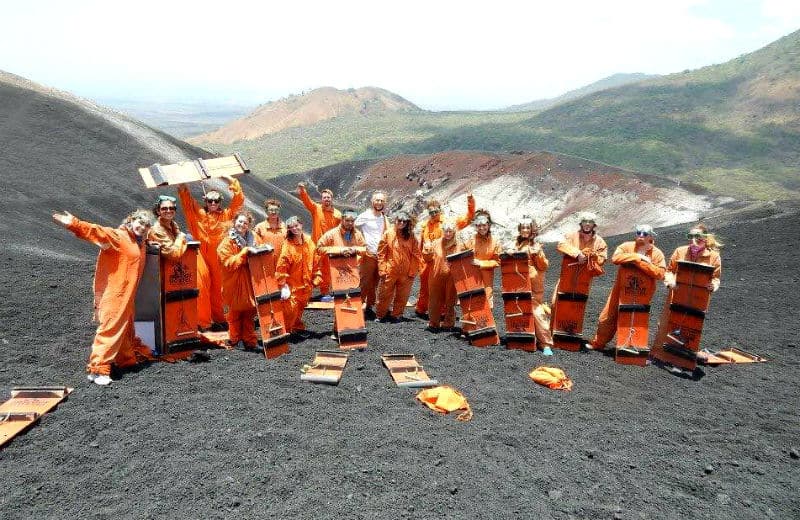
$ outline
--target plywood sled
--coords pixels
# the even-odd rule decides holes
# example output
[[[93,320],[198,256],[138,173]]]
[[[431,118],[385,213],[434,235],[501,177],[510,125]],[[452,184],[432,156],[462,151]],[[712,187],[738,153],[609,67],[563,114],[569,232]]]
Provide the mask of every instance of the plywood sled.
[[[310,365],[304,365],[302,371],[301,380],[309,382],[335,385],[339,383],[342,377],[344,369],[348,359],[348,353],[340,351],[320,350],[315,352],[315,356]]]
[[[554,347],[564,350],[573,351],[579,351],[585,341],[582,334],[586,304],[593,277],[587,263],[579,264],[571,257],[564,255],[562,261],[558,289],[552,311],[551,319]]]
[[[437,386],[439,381],[430,378],[413,354],[383,354],[381,358],[384,365],[388,370],[394,382],[401,387],[409,387],[413,388]]]
[[[49,386],[45,387],[16,387],[12,389],[10,399],[0,405],[0,448],[16,436],[32,426],[46,413],[54,408],[72,392],[72,388],[57,386]]]
[[[346,350],[367,348],[367,331],[362,306],[358,260],[357,255],[328,254],[329,261],[332,291],[334,299],[334,325],[340,348]]]
[[[203,159],[199,158],[192,161],[185,161],[174,164],[166,165],[155,164],[151,166],[137,169],[147,188],[188,183],[226,176],[233,176],[251,172],[242,158],[237,154],[211,159]]]
[[[700,352],[697,359],[704,364],[713,366],[731,364],[739,364],[760,363],[768,361],[765,358],[736,348],[731,348],[714,352]]]
[[[650,302],[656,286],[655,280],[633,265],[624,264],[619,267],[617,278],[619,286],[619,297],[615,355],[615,361],[620,364],[644,366],[648,363],[650,354],[649,341],[649,324]]]
[[[461,310],[461,318],[462,332],[466,337],[471,345],[482,347],[499,344],[499,340],[493,315],[486,294],[479,266],[473,265],[474,255],[473,249],[446,256],[452,274]]]
[[[501,284],[504,314],[507,333],[505,339],[507,348],[531,351],[536,351],[536,343],[531,283],[529,273],[528,253],[523,251],[500,254]]]
[[[267,359],[272,359],[289,352],[289,342],[290,334],[286,331],[283,301],[281,300],[280,289],[275,277],[276,253],[271,246],[267,245],[257,248],[247,256],[248,266],[257,307],[257,313],[264,354]]]

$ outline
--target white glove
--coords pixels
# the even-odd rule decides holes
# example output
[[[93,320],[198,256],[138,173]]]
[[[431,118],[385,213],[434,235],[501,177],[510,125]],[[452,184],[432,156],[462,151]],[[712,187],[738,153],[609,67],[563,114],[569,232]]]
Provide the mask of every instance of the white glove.
[[[291,292],[290,288],[287,283],[286,286],[285,284],[281,289],[281,298],[282,300],[286,300],[290,298]]]
[[[675,274],[671,273],[672,272],[667,272],[663,281],[664,285],[668,288],[673,289],[676,285],[676,279]]]

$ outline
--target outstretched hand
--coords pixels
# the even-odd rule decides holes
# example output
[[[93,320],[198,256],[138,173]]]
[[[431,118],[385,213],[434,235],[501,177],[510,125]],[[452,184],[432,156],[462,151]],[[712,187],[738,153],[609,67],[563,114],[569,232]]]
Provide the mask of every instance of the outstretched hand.
[[[54,221],[64,227],[68,227],[74,223],[76,219],[71,213],[65,211],[62,213],[53,213],[52,217]]]

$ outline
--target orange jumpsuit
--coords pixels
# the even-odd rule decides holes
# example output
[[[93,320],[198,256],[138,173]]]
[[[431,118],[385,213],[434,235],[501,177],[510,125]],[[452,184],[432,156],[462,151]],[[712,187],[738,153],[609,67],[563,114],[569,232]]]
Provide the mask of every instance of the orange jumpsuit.
[[[270,272],[274,273],[277,263],[277,259],[281,251],[282,245],[285,240],[287,233],[286,225],[282,222],[279,222],[278,226],[274,227],[270,226],[269,221],[265,220],[255,226],[253,233],[255,237],[255,242],[256,246],[261,246],[268,245],[272,246],[274,252],[270,256],[272,263],[268,268]]]
[[[487,299],[490,308],[493,308],[493,289],[494,269],[500,265],[499,256],[501,249],[500,245],[489,232],[485,237],[477,234],[465,244],[465,250],[474,249],[474,259],[479,262]]]
[[[252,348],[257,346],[258,338],[255,328],[254,320],[257,312],[247,260],[248,249],[243,247],[227,235],[220,244],[217,251],[222,271],[222,294],[226,318],[229,328],[228,332],[230,344],[234,347],[239,341],[243,341],[245,348]]]
[[[589,239],[583,239],[582,234],[577,231],[565,236],[563,240],[558,243],[556,249],[560,254],[576,259],[582,252],[587,258],[587,267],[595,277],[604,274],[603,266],[607,258],[607,244],[598,234],[590,235]],[[554,290],[552,301],[554,305],[559,290],[560,278]]]
[[[636,303],[649,305],[656,288],[655,280],[664,279],[665,267],[665,260],[663,252],[654,245],[646,254],[650,262],[643,261],[636,252],[637,245],[635,241],[628,241],[618,246],[612,257],[612,262],[617,265],[629,264],[640,270],[653,281],[641,288],[644,292]],[[616,335],[620,292],[625,281],[618,271],[614,285],[606,303],[599,317],[597,330],[594,337],[590,342],[595,349],[602,349]]]
[[[420,274],[420,286],[418,298],[415,309],[419,313],[425,313],[428,309],[428,300],[429,294],[428,285],[431,274],[432,263],[426,261]],[[426,242],[431,242],[443,236],[441,217],[441,213],[424,223],[420,236],[420,247],[422,248]],[[462,230],[468,226],[474,217],[475,211],[475,199],[471,195],[467,197],[467,213],[456,219],[456,226],[457,230]]]
[[[287,325],[286,329],[290,332],[305,330],[305,326],[302,320],[302,314],[311,296],[313,286],[318,285],[321,279],[321,275],[314,244],[308,235],[302,234],[302,244],[297,244],[289,239],[284,241],[277,263],[276,272],[276,278],[280,286],[288,284],[291,291],[290,298],[284,302],[284,313]]]
[[[376,314],[380,319],[386,316],[391,305],[391,314],[394,318],[398,318],[402,315],[410,293],[414,278],[418,274],[423,261],[419,245],[413,234],[407,239],[403,239],[397,234],[395,229],[389,229],[384,234],[379,244],[378,250],[379,272],[381,279],[378,292],[378,299],[376,307]]]
[[[533,314],[534,320],[534,329],[540,349],[553,346],[552,335],[550,331],[550,320],[544,305],[545,273],[549,266],[549,262],[541,247],[537,253],[533,253],[535,241],[529,240],[525,242],[517,244],[517,249],[528,253],[529,276],[531,284]]]
[[[429,249],[423,253],[423,258],[430,269],[428,289],[430,309],[429,314],[429,326],[435,328],[451,328],[455,326],[455,306],[457,294],[449,264],[446,259],[447,256],[462,251],[463,247],[455,237],[446,245],[443,237],[433,240]]]
[[[145,241],[139,240],[125,225],[118,228],[104,227],[76,219],[67,228],[79,238],[93,243],[101,247],[97,261],[94,282],[94,316],[98,324],[87,368],[88,373],[103,375],[110,375],[112,363],[121,368],[129,367],[138,363],[139,359],[152,359],[149,350],[134,333],[135,298],[138,285],[145,263]]]
[[[225,321],[222,305],[222,272],[219,259],[217,255],[217,250],[234,216],[244,206],[244,197],[238,180],[234,180],[229,186],[232,196],[230,206],[226,209],[213,212],[206,211],[192,196],[187,186],[182,184],[178,188],[178,194],[184,213],[188,227],[194,239],[200,241],[200,254],[204,259],[209,277],[203,278],[198,270],[198,282],[200,293],[198,299],[198,313],[199,321],[202,325],[204,317],[208,315],[214,322],[221,323]]]
[[[715,290],[719,288],[721,273],[721,258],[718,251],[706,248],[695,258],[691,257],[688,245],[678,247],[672,254],[666,269],[665,278],[674,281],[678,266],[678,261],[689,261],[713,266],[712,283]],[[670,289],[664,305],[663,311],[659,321],[659,327],[653,345],[662,345],[666,342],[667,336],[670,331],[667,331],[669,311],[673,296],[673,291]]]
[[[299,191],[300,199],[311,215],[312,221],[312,229],[311,238],[316,244],[323,234],[340,224],[342,217],[341,213],[338,209],[332,208],[327,210],[323,208],[322,204],[314,202],[310,197],[304,187],[300,186]],[[327,257],[323,257],[321,263],[322,277],[322,281],[319,286],[320,294],[327,294],[330,289],[330,271]]]

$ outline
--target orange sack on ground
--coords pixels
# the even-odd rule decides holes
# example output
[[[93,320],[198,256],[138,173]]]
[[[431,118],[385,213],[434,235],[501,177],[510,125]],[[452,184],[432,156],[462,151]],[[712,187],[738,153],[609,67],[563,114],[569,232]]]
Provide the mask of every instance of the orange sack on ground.
[[[457,420],[464,422],[472,419],[473,415],[470,405],[462,393],[448,386],[438,386],[420,391],[416,396],[417,399],[434,411],[441,413],[447,413],[459,410],[465,410],[457,416]]]
[[[553,367],[541,366],[536,368],[529,373],[529,377],[535,382],[551,389],[568,391],[572,390],[573,384],[572,380],[565,374],[563,370]]]

